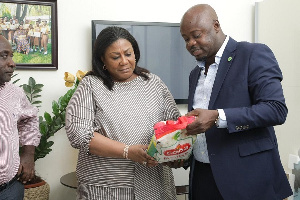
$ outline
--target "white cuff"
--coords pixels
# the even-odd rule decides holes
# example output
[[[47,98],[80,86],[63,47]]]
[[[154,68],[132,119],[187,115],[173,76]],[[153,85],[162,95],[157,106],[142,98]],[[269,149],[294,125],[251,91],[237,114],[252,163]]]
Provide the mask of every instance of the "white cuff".
[[[226,119],[226,117],[225,113],[223,109],[217,109],[217,110],[219,114],[219,116],[216,122],[217,129],[218,128],[226,128],[228,127]]]

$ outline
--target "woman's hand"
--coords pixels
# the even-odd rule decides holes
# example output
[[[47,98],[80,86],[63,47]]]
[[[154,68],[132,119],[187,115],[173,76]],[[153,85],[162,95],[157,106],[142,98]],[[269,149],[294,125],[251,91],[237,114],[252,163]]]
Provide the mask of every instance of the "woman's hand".
[[[158,163],[154,158],[147,154],[146,149],[147,151],[148,145],[131,145],[128,150],[128,159],[133,160],[131,161],[137,162],[144,165],[149,167],[153,167],[158,165]]]
[[[96,132],[95,132],[93,137],[90,142],[89,147],[89,152],[92,154],[105,157],[124,158],[124,152],[125,144],[118,141],[113,140],[102,135]],[[146,149],[147,151],[148,145],[142,145],[138,144],[140,145],[133,145],[129,146],[128,151],[127,158],[135,162],[137,162],[146,166],[151,167],[158,165],[158,163],[154,158],[147,154]]]

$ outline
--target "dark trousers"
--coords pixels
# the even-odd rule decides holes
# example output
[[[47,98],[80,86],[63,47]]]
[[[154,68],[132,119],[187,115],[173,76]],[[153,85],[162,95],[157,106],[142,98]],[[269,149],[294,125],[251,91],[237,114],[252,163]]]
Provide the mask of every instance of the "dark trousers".
[[[223,200],[223,199],[218,189],[214,179],[210,165],[211,164],[202,163],[195,160],[195,166],[193,175],[192,180],[192,200]]]
[[[24,196],[24,185],[18,181],[17,180],[12,183],[5,189],[0,192],[0,200],[23,200]]]

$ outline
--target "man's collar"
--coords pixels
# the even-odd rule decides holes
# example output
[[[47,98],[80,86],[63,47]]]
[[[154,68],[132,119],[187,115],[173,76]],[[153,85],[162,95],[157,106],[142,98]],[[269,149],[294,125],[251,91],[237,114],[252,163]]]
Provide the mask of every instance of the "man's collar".
[[[219,64],[224,51],[227,44],[229,40],[229,36],[226,36],[226,37],[221,47],[218,51],[215,57],[215,63]]]

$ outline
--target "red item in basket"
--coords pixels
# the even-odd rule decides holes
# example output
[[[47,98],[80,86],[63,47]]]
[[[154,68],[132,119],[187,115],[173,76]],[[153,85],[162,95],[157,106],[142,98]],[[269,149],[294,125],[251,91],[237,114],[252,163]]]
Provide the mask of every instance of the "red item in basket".
[[[166,123],[162,122],[159,122],[154,125],[154,130],[156,139],[158,139],[168,134],[177,130],[185,129],[187,125],[192,123],[195,119],[195,116],[188,116],[190,117],[184,116],[180,116],[177,121],[169,120],[166,121]]]

